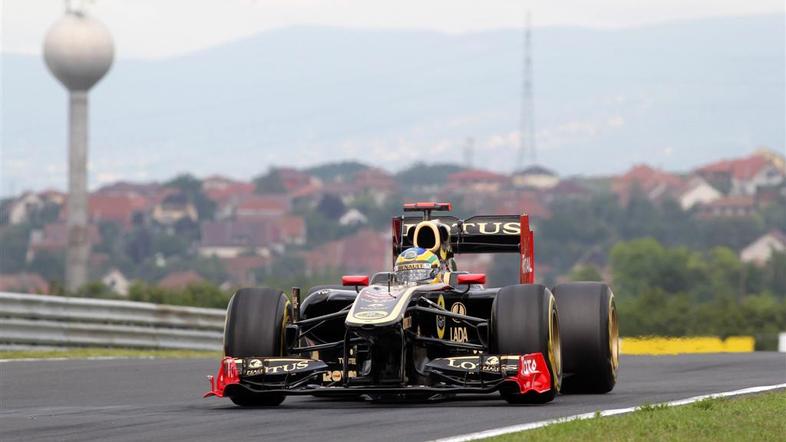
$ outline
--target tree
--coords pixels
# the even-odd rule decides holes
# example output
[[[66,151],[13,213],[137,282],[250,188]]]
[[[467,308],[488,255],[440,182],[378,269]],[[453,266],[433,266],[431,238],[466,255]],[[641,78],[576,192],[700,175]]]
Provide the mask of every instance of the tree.
[[[188,202],[194,205],[197,211],[199,220],[211,219],[214,217],[215,207],[215,203],[207,197],[202,190],[202,182],[191,174],[181,174],[164,184],[167,187],[178,189],[184,194]]]
[[[604,281],[602,276],[597,268],[591,265],[580,265],[574,267],[568,277],[570,281]]]
[[[29,225],[24,224],[12,225],[5,228],[0,235],[0,273],[15,273],[23,270],[25,263],[31,229]]]
[[[270,194],[285,193],[286,189],[281,179],[279,171],[276,169],[271,169],[265,174],[257,177],[252,180],[255,185],[255,192],[259,194]]]

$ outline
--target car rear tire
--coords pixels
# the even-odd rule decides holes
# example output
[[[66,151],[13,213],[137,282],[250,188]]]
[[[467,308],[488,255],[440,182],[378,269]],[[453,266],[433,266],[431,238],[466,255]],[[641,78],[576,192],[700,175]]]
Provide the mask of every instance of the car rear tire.
[[[541,353],[546,361],[552,381],[552,389],[543,393],[530,392],[525,394],[520,394],[514,385],[505,385],[501,391],[502,398],[512,404],[543,403],[553,400],[560,388],[562,372],[561,365],[560,334],[560,325],[556,301],[550,290],[543,285],[510,285],[500,289],[493,303],[491,319],[491,352],[502,355],[521,355],[533,353]]]
[[[564,377],[562,387],[562,393],[591,393],[598,394],[610,392],[615,386],[619,361],[618,324],[616,307],[613,293],[607,284],[598,282],[576,282],[557,285],[553,290],[560,311]]]
[[[224,352],[226,356],[238,358],[253,357],[268,357],[281,356],[285,354],[284,333],[286,323],[292,318],[291,305],[288,299],[282,292],[268,288],[245,288],[237,291],[231,298],[228,306],[224,334]],[[286,398],[281,394],[254,393],[239,389],[228,396],[238,406],[277,406]]]

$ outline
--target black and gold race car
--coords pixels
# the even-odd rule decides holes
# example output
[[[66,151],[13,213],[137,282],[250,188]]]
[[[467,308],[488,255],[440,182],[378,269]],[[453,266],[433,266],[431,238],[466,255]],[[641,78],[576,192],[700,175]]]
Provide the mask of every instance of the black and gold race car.
[[[432,212],[450,211],[450,203],[406,203],[404,212],[421,212],[419,216],[399,216],[392,219],[392,253],[396,271],[342,278],[342,285],[316,286],[303,293],[294,287],[290,296],[273,288],[247,288],[236,291],[228,306],[224,337],[224,353],[217,376],[211,376],[209,396],[227,397],[240,406],[272,406],[280,404],[287,395],[305,395],[424,400],[449,397],[455,394],[499,392],[508,403],[544,403],[553,400],[558,393],[609,392],[615,385],[619,358],[617,313],[613,294],[607,284],[590,282],[560,284],[552,289],[535,283],[533,236],[527,215],[480,215],[463,220],[450,216],[432,217]],[[452,256],[469,253],[519,253],[519,284],[498,288],[485,288],[485,275],[458,271]],[[430,261],[417,261],[418,255],[429,255]],[[435,265],[430,253],[439,258]],[[412,274],[423,276],[413,281]]]

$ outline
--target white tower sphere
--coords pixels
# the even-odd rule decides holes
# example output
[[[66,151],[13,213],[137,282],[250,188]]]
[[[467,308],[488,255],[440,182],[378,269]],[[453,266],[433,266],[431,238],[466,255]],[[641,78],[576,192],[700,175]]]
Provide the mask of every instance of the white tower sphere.
[[[107,72],[112,64],[114,53],[113,41],[109,30],[103,23],[80,12],[68,12],[49,29],[44,42],[44,55],[46,63],[53,75],[70,91],[87,91],[101,79]]]

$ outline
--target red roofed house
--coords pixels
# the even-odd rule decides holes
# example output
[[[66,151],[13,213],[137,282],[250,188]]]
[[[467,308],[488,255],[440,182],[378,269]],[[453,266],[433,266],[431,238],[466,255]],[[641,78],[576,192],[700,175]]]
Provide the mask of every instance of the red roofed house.
[[[444,190],[460,193],[472,192],[483,193],[490,193],[499,191],[510,182],[510,177],[492,172],[483,170],[472,169],[453,173],[448,175],[446,189]]]
[[[32,261],[35,257],[36,253],[43,252],[47,252],[54,253],[66,250],[68,242],[68,236],[67,225],[64,223],[52,223],[44,226],[43,229],[31,231],[26,258],[28,262]],[[97,226],[92,224],[87,227],[88,237],[88,245],[93,246],[99,244],[101,239]]]
[[[249,221],[206,221],[201,224],[201,241],[199,247],[199,253],[203,256],[216,256],[220,258],[231,258],[243,255],[252,254],[263,256],[269,256],[271,250],[283,251],[285,244],[304,244],[306,235],[306,228],[304,220],[300,217],[293,216],[282,217]]]
[[[277,174],[277,176],[287,193],[293,192],[305,187],[318,183],[317,179],[306,173],[293,168],[276,168],[272,170]]]
[[[749,195],[739,195],[735,196],[730,196],[721,198],[704,205],[699,208],[698,216],[703,219],[718,217],[748,217],[753,215],[756,211],[756,207],[754,197]]]
[[[238,220],[249,220],[262,218],[279,217],[288,213],[291,209],[291,205],[287,196],[270,194],[268,195],[256,195],[243,197],[237,203],[234,208],[234,218]]]
[[[786,177],[786,173],[764,154],[755,154],[750,156],[738,159],[719,161],[700,168],[696,172],[717,187],[728,190],[729,195],[754,195],[758,186],[770,186],[782,183]]]
[[[635,188],[641,190],[647,198],[654,201],[660,200],[668,196],[677,198],[686,184],[681,177],[656,169],[646,165],[637,165],[623,175],[615,178],[612,184],[612,191],[617,194],[621,202],[625,205],[629,201]]]
[[[396,192],[397,188],[396,182],[393,176],[387,172],[379,168],[372,167],[358,171],[354,176],[353,183],[363,193],[370,194],[377,204],[381,204],[391,195]]]
[[[253,183],[238,181],[219,176],[206,177],[202,182],[202,189],[206,197],[219,204],[221,204],[232,198],[237,198],[253,194],[255,187]]]
[[[232,286],[239,287],[252,287],[257,285],[256,270],[267,267],[272,260],[268,257],[256,256],[236,256],[238,257],[220,259],[229,277],[229,281]]]
[[[340,270],[350,273],[357,273],[371,275],[376,272],[390,270],[391,266],[391,241],[389,232],[383,233],[363,229],[353,235],[321,245],[313,250],[303,253],[307,273],[311,274],[334,270]]]
[[[91,222],[96,223],[104,221],[115,222],[127,229],[132,227],[135,215],[143,214],[147,210],[150,205],[148,199],[136,194],[114,194],[96,193],[89,196],[88,203],[88,208],[89,218]],[[65,214],[66,210],[62,210],[60,214]]]
[[[516,191],[512,192],[504,192],[493,198],[493,205],[492,212],[498,214],[520,214],[525,213],[536,218],[547,219],[551,217],[550,210],[543,200],[544,196],[541,192],[529,191]]]
[[[189,270],[188,271],[174,272],[167,275],[156,284],[162,288],[170,290],[181,290],[191,285],[199,284],[205,282],[205,279],[195,271]]]
[[[41,276],[35,273],[15,273],[13,274],[0,274],[0,292],[13,292],[20,293],[43,294],[49,294],[49,285]]]

